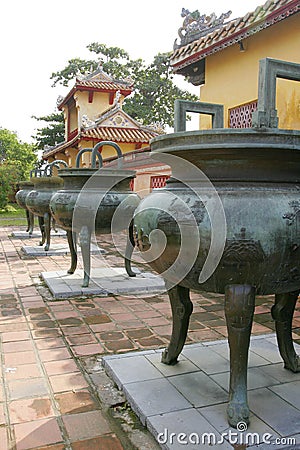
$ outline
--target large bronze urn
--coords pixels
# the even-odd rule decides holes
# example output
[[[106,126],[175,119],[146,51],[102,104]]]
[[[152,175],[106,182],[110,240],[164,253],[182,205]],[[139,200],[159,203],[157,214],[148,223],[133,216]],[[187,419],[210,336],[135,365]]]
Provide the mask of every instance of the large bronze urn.
[[[126,170],[105,168],[101,167],[103,159],[99,160],[100,167],[96,168],[96,156],[103,145],[110,145],[117,151],[118,157],[122,156],[121,150],[116,143],[109,141],[103,141],[95,146],[92,152],[92,168],[80,168],[79,163],[82,152],[77,156],[76,168],[59,170],[59,176],[64,180],[64,186],[52,196],[50,204],[51,213],[60,227],[66,230],[72,259],[71,266],[68,273],[73,273],[77,265],[76,243],[78,234],[82,252],[84,271],[83,287],[87,287],[90,279],[90,254],[91,236],[99,237],[103,234],[110,234],[112,230],[112,220],[117,209],[123,207],[126,215],[132,218],[135,209],[139,202],[139,196],[130,190],[130,182],[135,176],[135,172]],[[136,276],[130,267],[130,254],[125,259],[125,265],[128,275]]]
[[[50,238],[51,224],[52,220],[49,206],[51,197],[63,184],[63,180],[59,177],[55,176],[47,176],[52,174],[53,167],[58,167],[62,165],[67,166],[66,161],[58,160],[47,165],[44,171],[42,172],[43,176],[39,176],[31,177],[31,181],[33,182],[33,189],[28,194],[25,201],[27,209],[33,214],[38,217],[39,225],[42,235],[42,240],[40,244],[41,246],[46,242],[44,249],[48,252],[50,245]]]
[[[32,181],[20,181],[18,184],[19,189],[15,195],[16,201],[19,206],[25,210],[27,222],[27,227],[26,232],[28,232],[30,236],[33,232],[34,222],[34,217],[33,213],[29,211],[26,205],[26,198],[30,191],[33,189],[34,185]]]
[[[247,364],[249,343],[255,304],[255,295],[275,294],[275,304],[272,309],[272,316],[275,321],[279,348],[286,369],[296,372],[300,372],[300,361],[294,350],[291,331],[293,314],[300,289],[300,131],[276,129],[278,121],[275,106],[275,89],[277,77],[300,80],[300,65],[265,58],[260,63],[258,109],[253,116],[253,129],[223,129],[222,106],[178,101],[175,108],[175,133],[158,137],[150,143],[154,158],[171,165],[173,177],[168,181],[166,187],[155,191],[143,200],[135,212],[134,225],[136,243],[141,251],[145,253],[147,262],[165,278],[173,312],[173,329],[170,343],[162,358],[164,364],[175,364],[184,344],[193,307],[189,295],[190,290],[225,293],[225,310],[230,351],[230,385],[228,411],[229,425],[236,427],[239,422],[249,422],[249,410],[247,400]],[[214,129],[192,132],[185,132],[185,111],[196,111],[212,114]]]

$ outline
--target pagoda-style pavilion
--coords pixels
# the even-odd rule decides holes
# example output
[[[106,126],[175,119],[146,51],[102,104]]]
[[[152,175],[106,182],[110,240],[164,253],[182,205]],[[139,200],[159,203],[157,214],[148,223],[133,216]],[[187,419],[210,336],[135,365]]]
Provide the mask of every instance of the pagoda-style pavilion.
[[[58,109],[64,111],[65,123],[65,141],[44,151],[43,158],[49,162],[58,159],[65,160],[70,167],[74,167],[77,153],[82,149],[94,147],[98,142],[110,140],[118,144],[124,154],[148,147],[150,139],[162,133],[149,126],[143,126],[122,110],[122,104],[125,97],[131,94],[133,90],[133,83],[131,79],[121,81],[113,78],[103,71],[100,65],[97,70],[85,76],[78,76],[73,87],[65,97],[59,97],[57,103]],[[111,147],[102,146],[102,153],[103,159],[115,156]],[[83,164],[87,167],[90,163],[90,154],[86,153],[83,156]]]

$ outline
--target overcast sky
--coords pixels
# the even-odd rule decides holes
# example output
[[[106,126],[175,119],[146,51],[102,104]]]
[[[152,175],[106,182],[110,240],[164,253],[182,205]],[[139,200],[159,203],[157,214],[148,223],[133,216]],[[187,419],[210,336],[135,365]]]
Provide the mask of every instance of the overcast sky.
[[[22,141],[31,142],[31,136],[40,125],[31,116],[47,115],[55,111],[57,96],[67,94],[67,89],[61,86],[52,89],[50,79],[51,73],[63,69],[69,59],[77,57],[88,59],[93,57],[93,53],[88,52],[86,45],[93,42],[103,43],[109,46],[117,46],[127,51],[132,59],[141,58],[150,63],[157,53],[171,51],[178,29],[182,24],[181,11],[182,7],[193,11],[198,9],[201,14],[222,13],[232,9],[231,18],[239,17],[254,9],[265,1],[253,0],[229,0],[225,2],[221,0],[202,1],[198,0],[153,0],[145,2],[140,0],[107,1],[95,0],[82,1],[74,0],[4,0],[1,9],[1,17],[0,38],[2,67],[0,71],[1,94],[0,99],[0,127],[15,131]],[[198,94],[199,89],[187,84],[191,91]],[[175,76],[181,80],[182,76]]]

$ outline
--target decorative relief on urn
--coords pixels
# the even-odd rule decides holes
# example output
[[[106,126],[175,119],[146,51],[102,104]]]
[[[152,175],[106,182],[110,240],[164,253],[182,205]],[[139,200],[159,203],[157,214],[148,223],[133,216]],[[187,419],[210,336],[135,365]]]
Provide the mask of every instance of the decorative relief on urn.
[[[246,228],[241,228],[241,232],[236,234],[234,239],[228,239],[226,242],[221,262],[226,266],[232,266],[236,265],[240,266],[245,265],[249,263],[259,263],[265,260],[266,256],[260,242],[255,240],[246,238]]]
[[[284,214],[282,217],[287,220],[287,225],[290,226],[294,224],[294,223],[298,224],[300,219],[300,201],[290,201],[289,204],[292,210]]]

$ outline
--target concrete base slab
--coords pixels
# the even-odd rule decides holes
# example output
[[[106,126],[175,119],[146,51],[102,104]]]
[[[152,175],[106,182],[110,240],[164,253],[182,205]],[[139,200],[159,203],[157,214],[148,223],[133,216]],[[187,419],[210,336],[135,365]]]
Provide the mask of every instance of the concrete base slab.
[[[32,256],[37,257],[44,256],[67,255],[71,254],[70,253],[68,244],[65,243],[61,244],[52,244],[51,242],[50,249],[47,251],[44,250],[44,245],[42,246],[25,246],[21,247],[21,249],[25,254],[27,256]],[[98,253],[99,251],[104,254],[105,250],[101,249],[94,244],[91,244],[91,253]],[[77,248],[77,252],[81,254],[81,249],[79,245]]]
[[[126,294],[157,294],[166,292],[165,284],[162,278],[151,273],[141,273],[136,269],[132,269],[137,273],[137,277],[129,277],[124,268],[113,268],[98,268],[92,269],[89,287],[82,288],[83,270],[78,270],[73,274],[68,274],[64,271],[44,272],[40,273],[42,278],[55,298],[65,298],[78,296],[95,295],[105,296],[111,294],[121,295]]]
[[[250,353],[253,362],[259,354],[258,364],[248,369],[248,398],[250,410],[250,425],[241,424],[239,431],[228,426],[226,414],[228,395],[229,371],[229,354],[223,351],[221,356],[218,348],[227,345],[227,341],[204,342],[185,346],[176,366],[166,366],[160,362],[162,350],[153,350],[106,356],[102,360],[107,373],[124,393],[127,400],[142,422],[150,431],[163,449],[178,450],[184,448],[193,448],[210,449],[215,446],[219,450],[232,450],[238,443],[241,448],[265,450],[275,445],[279,448],[300,448],[299,422],[300,416],[300,403],[296,385],[300,382],[300,373],[292,373],[284,369],[282,362],[278,362],[279,354],[273,333],[261,336],[255,336],[251,338]],[[295,344],[296,351],[300,354],[300,345]]]
[[[39,238],[42,236],[40,231],[34,231],[31,236],[29,233],[25,231],[13,231],[11,234],[12,237],[20,239],[24,239]],[[66,235],[66,231],[59,229],[58,229],[56,233],[54,230],[51,230],[51,237],[65,237]]]

